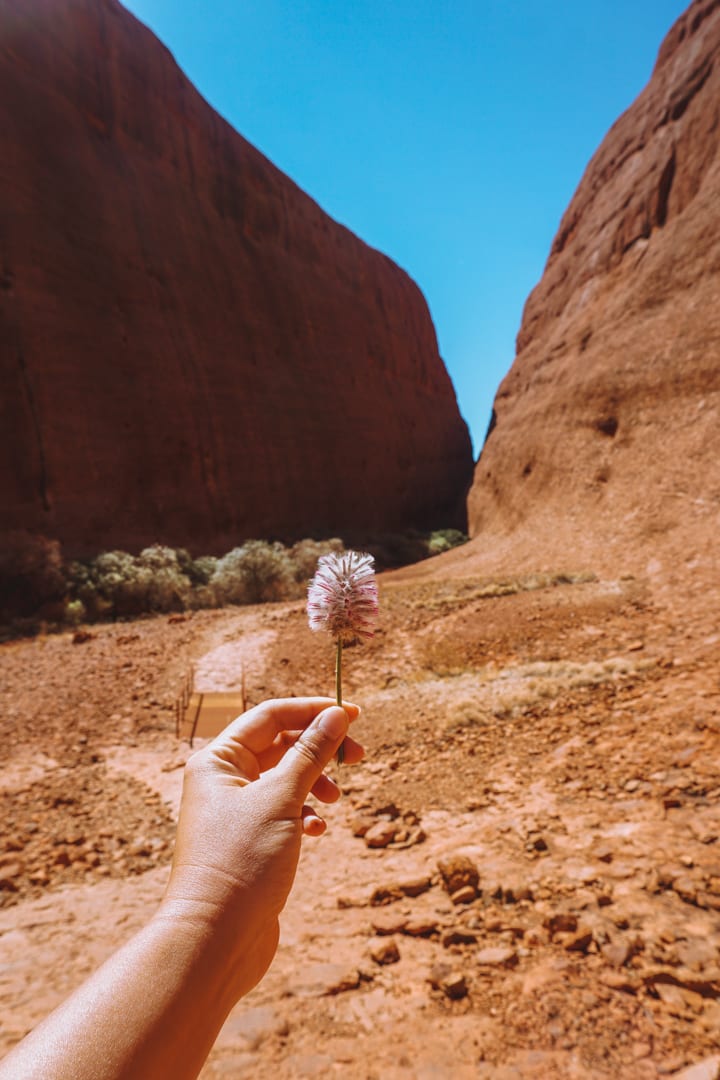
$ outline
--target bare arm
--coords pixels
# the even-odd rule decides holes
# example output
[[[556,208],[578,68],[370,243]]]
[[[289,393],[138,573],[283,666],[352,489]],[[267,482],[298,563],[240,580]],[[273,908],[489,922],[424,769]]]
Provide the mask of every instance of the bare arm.
[[[310,790],[324,803],[338,798],[337,785],[323,774],[359,710],[354,706],[332,707],[327,698],[269,701],[237,719],[214,742],[193,757],[186,768],[175,855],[166,896],[153,919],[0,1063],[0,1080],[191,1080],[198,1074],[231,1007],[262,978],[276,952],[279,930],[278,918],[294,880],[302,835],[320,835],[326,825],[305,802]],[[361,759],[362,749],[348,737],[345,758],[350,762]]]

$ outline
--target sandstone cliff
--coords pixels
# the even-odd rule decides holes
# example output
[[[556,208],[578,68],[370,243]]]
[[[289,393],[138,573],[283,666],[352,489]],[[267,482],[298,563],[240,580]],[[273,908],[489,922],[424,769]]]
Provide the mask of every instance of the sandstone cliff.
[[[472,473],[471,449],[423,296],[405,273],[333,220],[216,114],[191,86],[159,41],[114,0],[0,0],[0,529],[23,527],[57,538],[73,553],[159,541],[221,551],[247,536],[293,536],[459,523]]]
[[[543,276],[527,302],[517,342],[517,356],[497,395],[493,425],[477,466],[469,503],[470,528],[483,547],[505,561],[604,565],[648,559],[674,537],[689,563],[703,550],[714,551],[720,510],[720,4],[717,0],[696,0],[670,31],[660,51],[651,81],[630,109],[617,121],[592,159],[559,228]]]

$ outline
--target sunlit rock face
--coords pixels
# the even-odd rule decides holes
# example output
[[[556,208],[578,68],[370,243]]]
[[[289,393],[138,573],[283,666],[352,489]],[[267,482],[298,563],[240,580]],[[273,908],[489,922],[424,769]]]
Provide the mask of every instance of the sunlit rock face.
[[[472,469],[470,442],[421,292],[402,270],[334,221],[208,106],[157,39],[114,0],[0,0],[0,528],[27,528],[61,540],[67,552],[80,553],[111,547],[138,548],[154,540],[218,552],[249,536],[285,537],[462,524]]]
[[[685,530],[690,551],[704,529],[717,531],[720,497],[720,8],[719,0],[696,0],[670,31],[661,48],[651,81],[629,110],[614,125],[591,161],[560,224],[542,279],[527,301],[518,338],[516,360],[496,396],[494,422],[477,466],[469,503],[470,532],[488,542],[504,542],[508,554],[569,564],[612,558],[613,546],[647,553],[677,530]]]

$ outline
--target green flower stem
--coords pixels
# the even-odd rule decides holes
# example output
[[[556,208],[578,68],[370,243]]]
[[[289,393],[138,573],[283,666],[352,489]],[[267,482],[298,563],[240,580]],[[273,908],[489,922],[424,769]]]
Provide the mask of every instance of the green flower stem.
[[[342,707],[342,640],[338,636],[336,647],[336,660],[335,673],[336,695],[337,706]],[[338,749],[336,756],[336,761],[341,765],[344,761],[344,743],[342,743]]]

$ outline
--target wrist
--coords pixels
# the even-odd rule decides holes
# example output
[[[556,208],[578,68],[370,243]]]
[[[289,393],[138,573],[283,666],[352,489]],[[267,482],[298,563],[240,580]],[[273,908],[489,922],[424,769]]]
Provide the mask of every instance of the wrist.
[[[169,933],[197,966],[203,991],[214,989],[226,1003],[228,1010],[258,983],[267,970],[276,950],[279,933],[278,919],[265,916],[259,922],[254,905],[241,903],[235,889],[232,904],[225,903],[221,894],[209,899],[210,891],[206,888],[199,894],[185,883],[180,888],[171,881],[168,891],[151,921],[161,934]]]

